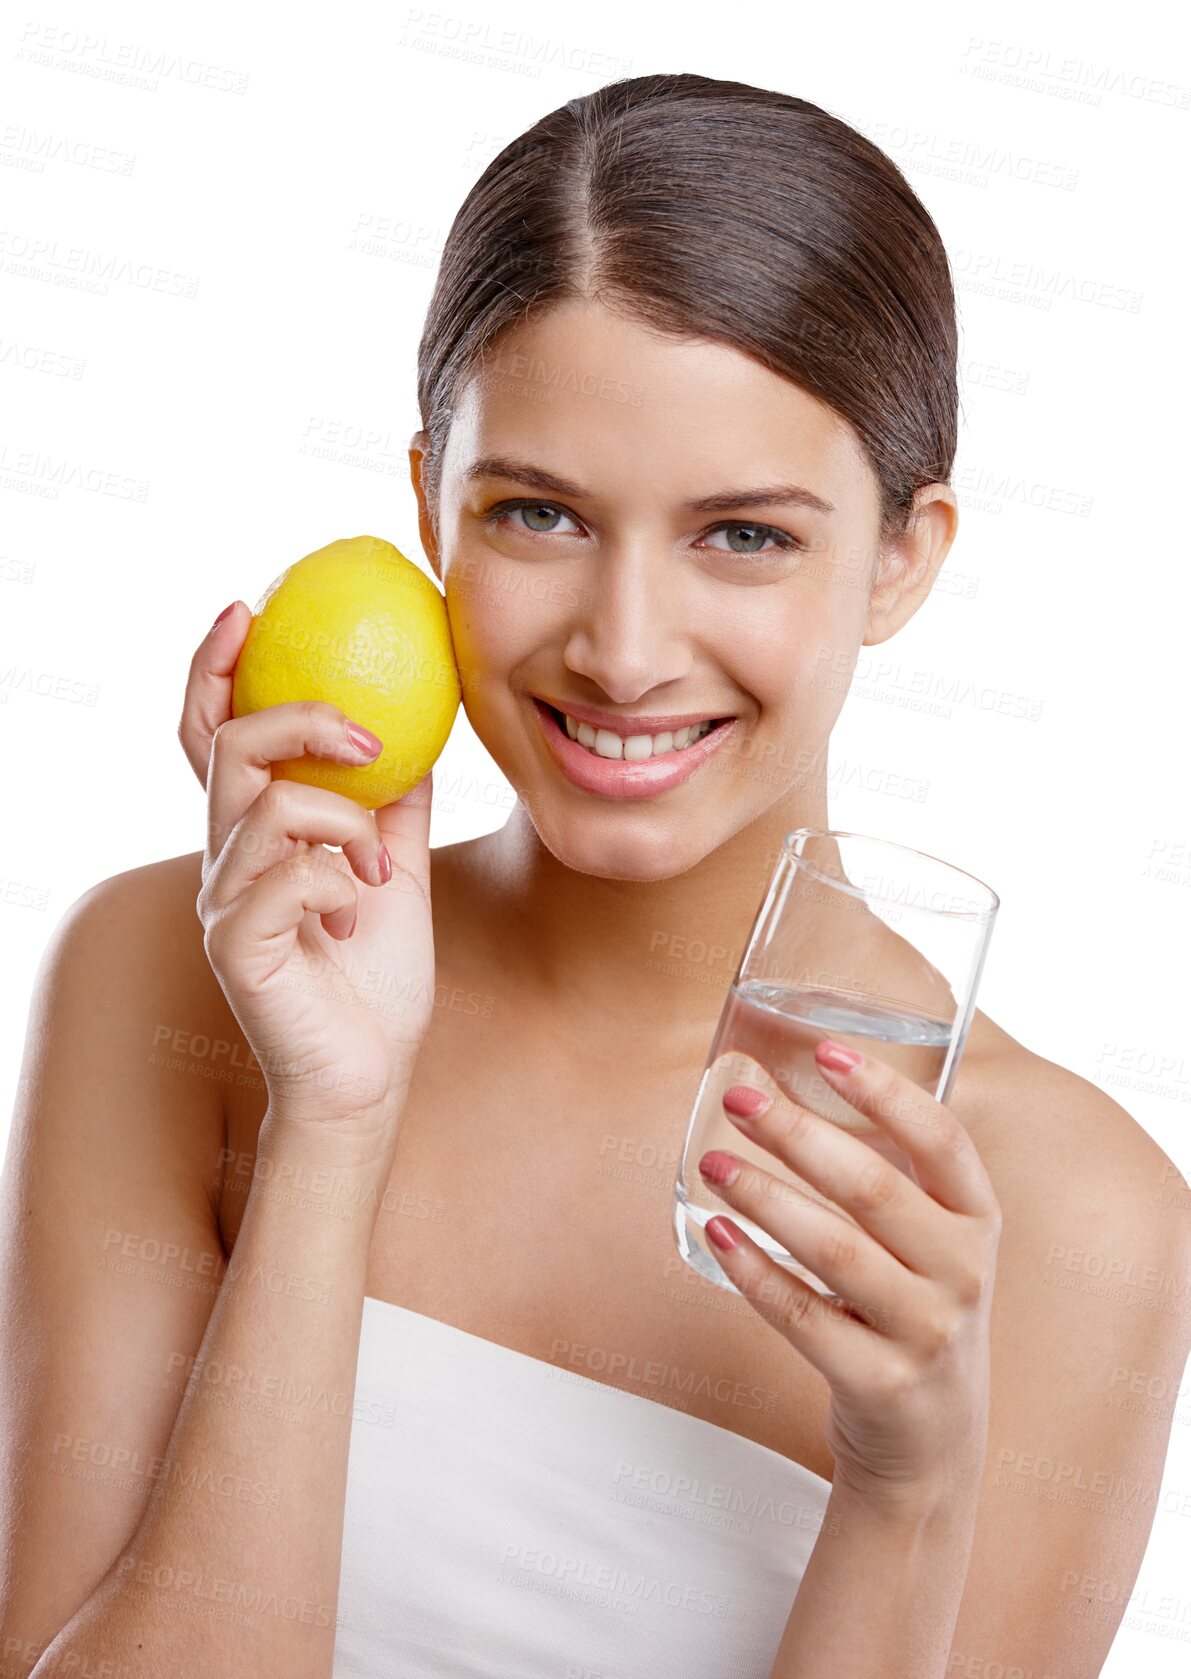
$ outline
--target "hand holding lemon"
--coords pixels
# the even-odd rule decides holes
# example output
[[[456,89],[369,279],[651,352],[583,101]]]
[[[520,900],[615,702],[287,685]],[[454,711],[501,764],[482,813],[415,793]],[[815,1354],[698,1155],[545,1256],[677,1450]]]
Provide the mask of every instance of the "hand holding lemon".
[[[364,536],[330,544],[291,565],[267,590],[254,616],[236,601],[208,631],[192,660],[178,737],[208,797],[207,837],[197,906],[208,959],[264,1075],[270,1097],[266,1126],[271,1136],[302,1135],[303,1143],[386,1176],[414,1063],[433,1011],[435,978],[429,842],[432,766],[445,743],[462,697],[443,599],[431,580],[387,542]],[[353,723],[379,736],[380,748],[352,732]]]

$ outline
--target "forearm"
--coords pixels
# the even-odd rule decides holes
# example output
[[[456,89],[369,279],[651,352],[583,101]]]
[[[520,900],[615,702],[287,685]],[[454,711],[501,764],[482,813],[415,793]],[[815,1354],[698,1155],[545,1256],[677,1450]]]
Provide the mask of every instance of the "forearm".
[[[264,1679],[328,1679],[332,1666],[353,1400],[368,1253],[387,1164],[330,1138],[279,1136],[266,1118],[255,1176],[239,1231],[163,1461],[154,1465],[154,1491],[137,1530],[92,1596],[45,1651],[30,1679],[89,1671],[219,1679],[252,1672]],[[300,1166],[306,1183],[318,1169],[335,1190],[326,1210],[279,1186],[288,1180],[283,1168]]]
[[[863,1675],[865,1679],[940,1679],[945,1674],[969,1563],[976,1509],[976,1490],[893,1512],[883,1511],[838,1483],[832,1488],[823,1525],[800,1584],[769,1679],[828,1679],[832,1676]]]

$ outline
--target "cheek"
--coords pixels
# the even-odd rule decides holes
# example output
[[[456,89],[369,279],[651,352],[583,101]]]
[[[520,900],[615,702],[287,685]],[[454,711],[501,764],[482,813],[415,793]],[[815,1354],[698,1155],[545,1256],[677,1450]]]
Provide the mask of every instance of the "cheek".
[[[737,774],[757,781],[761,791],[771,797],[788,790],[819,769],[822,753],[849,689],[856,650],[840,643],[839,636],[848,628],[815,591],[808,591],[797,601],[784,601],[779,612],[770,604],[764,620],[746,624],[738,614],[731,636],[718,639],[722,662],[739,689],[751,696],[760,713],[741,740],[735,754]]]
[[[534,609],[532,601],[527,602],[524,582],[512,570],[483,555],[474,562],[464,561],[447,573],[444,590],[456,660],[462,677],[470,671],[474,682],[481,682],[487,674],[506,671],[520,659],[522,649],[532,644]]]
[[[541,681],[542,651],[564,642],[569,611],[554,598],[571,585],[525,568],[512,567],[488,554],[447,574],[444,589],[456,663],[462,684],[464,710],[490,752],[510,717],[524,702],[514,699],[509,689],[530,684],[530,671]]]
[[[815,707],[825,674],[834,662],[835,650],[826,642],[822,625],[814,613],[787,610],[774,611],[772,601],[763,613],[736,613],[729,627],[721,623],[720,632],[711,643],[719,662],[742,691],[752,696],[764,714],[777,721],[792,713],[805,714],[808,705]]]

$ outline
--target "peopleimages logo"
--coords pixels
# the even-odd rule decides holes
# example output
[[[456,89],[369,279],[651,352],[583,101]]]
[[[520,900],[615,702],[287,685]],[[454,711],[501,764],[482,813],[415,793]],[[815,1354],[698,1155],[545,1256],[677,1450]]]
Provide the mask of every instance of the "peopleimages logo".
[[[120,1558],[117,1567],[118,1578],[123,1581],[260,1614],[272,1614],[284,1619],[325,1627],[331,1624],[330,1608],[294,1596],[198,1570],[145,1562],[127,1554]]]
[[[508,1543],[503,1548],[501,1563],[506,1570],[514,1568],[567,1585],[610,1592],[632,1603],[659,1602],[675,1608],[724,1616],[730,1601],[727,1595],[676,1581],[662,1581],[660,1577],[632,1572],[618,1565],[592,1563],[590,1559]]]
[[[621,1461],[614,1472],[614,1484],[650,1493],[657,1497],[672,1499],[751,1518],[763,1518],[790,1527],[822,1527],[822,1513],[788,1499],[777,1501],[768,1493],[748,1492],[739,1487],[717,1482],[705,1482],[698,1477]]]
[[[683,1371],[678,1367],[656,1360],[641,1361],[634,1355],[569,1342],[562,1338],[552,1340],[550,1359],[553,1364],[563,1352],[573,1368],[581,1368],[680,1393],[687,1398],[698,1396],[742,1405],[746,1408],[773,1411],[778,1396],[774,1391],[720,1377],[713,1382],[706,1373],[700,1374],[692,1369]]]
[[[163,79],[190,86],[242,95],[247,89],[250,74],[134,42],[53,24],[28,21],[19,39],[15,58],[31,63],[66,70],[107,81],[128,85],[140,91],[156,92]]]
[[[1016,41],[972,35],[964,51],[961,73],[1091,105],[1101,105],[1106,94],[1182,109],[1191,107],[1191,88],[1139,70],[1086,59],[1076,54],[1056,54],[1047,47]]]
[[[161,292],[190,299],[196,298],[200,277],[81,246],[64,246],[56,239],[32,236],[20,231],[0,230],[0,256],[6,273],[38,279],[50,274],[54,284],[106,294],[112,283],[121,283],[136,290]]]

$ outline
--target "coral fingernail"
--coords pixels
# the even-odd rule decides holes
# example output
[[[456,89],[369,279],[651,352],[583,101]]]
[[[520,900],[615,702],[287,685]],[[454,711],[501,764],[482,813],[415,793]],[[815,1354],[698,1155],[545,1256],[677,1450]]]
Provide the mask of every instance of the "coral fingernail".
[[[378,856],[378,869],[382,884],[386,883],[392,878],[392,866],[391,859],[386,846],[382,844]]]
[[[210,628],[215,629],[233,610],[236,603],[234,600],[231,604],[224,608],[216,618]]]
[[[756,1117],[771,1105],[771,1098],[765,1093],[749,1086],[739,1084],[728,1088],[723,1094],[722,1100],[724,1108],[731,1116],[748,1119]]]
[[[704,1154],[699,1163],[699,1169],[703,1176],[715,1184],[724,1185],[730,1184],[738,1174],[739,1166],[737,1161],[723,1151],[713,1150]]]
[[[715,1245],[725,1251],[732,1251],[737,1245],[737,1238],[731,1225],[718,1216],[709,1219],[705,1227],[710,1238]]]
[[[381,749],[383,743],[370,731],[362,726],[349,721],[346,725],[346,732],[353,747],[362,752],[374,757]]]
[[[829,1039],[823,1039],[816,1045],[815,1054],[820,1065],[839,1072],[849,1072],[863,1059],[860,1054],[848,1047]]]

